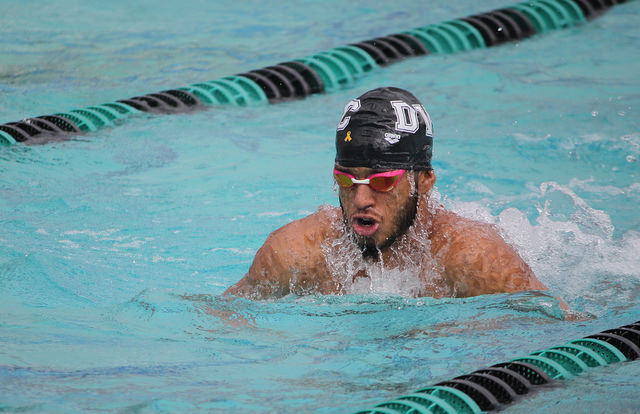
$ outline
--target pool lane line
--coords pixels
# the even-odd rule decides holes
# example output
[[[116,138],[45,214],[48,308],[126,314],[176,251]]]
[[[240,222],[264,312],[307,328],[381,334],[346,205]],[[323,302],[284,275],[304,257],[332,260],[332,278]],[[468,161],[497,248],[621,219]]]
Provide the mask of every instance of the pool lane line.
[[[116,126],[132,115],[142,112],[161,114],[183,113],[200,110],[212,105],[246,106],[295,100],[317,93],[328,93],[349,86],[359,77],[380,67],[384,67],[411,57],[433,54],[449,54],[496,46],[508,42],[524,39],[535,34],[571,27],[595,18],[611,7],[628,0],[530,0],[508,7],[393,34],[338,47],[302,58],[214,80],[98,105],[0,124],[0,144],[10,145],[20,143],[29,145],[71,139],[74,135],[90,133],[107,126]]]
[[[591,368],[640,358],[640,321],[605,331],[532,353],[527,356],[501,363],[427,387],[419,389],[413,393],[381,403],[370,409],[358,411],[354,414],[370,414],[427,413],[432,412],[454,414],[478,413],[486,411],[500,410],[520,400],[525,395],[543,386],[552,385],[556,381],[569,379]]]

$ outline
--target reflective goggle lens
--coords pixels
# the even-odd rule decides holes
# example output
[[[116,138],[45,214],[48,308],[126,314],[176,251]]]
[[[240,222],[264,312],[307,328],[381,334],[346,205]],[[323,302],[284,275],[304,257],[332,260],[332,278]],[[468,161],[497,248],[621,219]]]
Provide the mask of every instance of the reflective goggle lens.
[[[367,184],[365,183],[358,183],[358,181],[368,181],[369,186],[376,191],[383,192],[387,192],[393,189],[402,175],[404,174],[405,170],[399,170],[382,173],[374,174],[367,179],[363,180],[358,180],[351,175],[334,169],[334,177],[338,185],[344,188],[351,188],[355,183],[362,184]]]
[[[370,179],[369,185],[376,191],[385,192],[390,191],[394,187],[400,176],[392,176],[390,177],[375,177]]]
[[[334,177],[336,181],[340,187],[347,188],[353,186],[353,182],[351,178],[346,175],[338,173],[334,173]]]

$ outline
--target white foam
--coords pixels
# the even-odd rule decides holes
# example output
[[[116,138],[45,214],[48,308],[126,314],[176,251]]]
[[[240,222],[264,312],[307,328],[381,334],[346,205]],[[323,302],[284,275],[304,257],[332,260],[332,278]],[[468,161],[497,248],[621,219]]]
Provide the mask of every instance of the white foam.
[[[430,242],[426,234],[426,229],[411,226],[405,235],[399,238],[391,249],[391,254],[388,260],[402,263],[401,267],[389,266],[382,260],[377,261],[364,258],[358,246],[347,233],[337,240],[329,240],[323,245],[323,249],[331,275],[342,288],[344,293],[355,294],[394,295],[413,297],[428,295],[446,296],[450,293],[442,282],[441,270],[436,262],[430,255]],[[432,195],[431,202],[440,198],[435,190]],[[334,225],[341,226],[338,218],[334,217]],[[367,277],[356,276],[364,273]],[[416,221],[420,221],[419,215]]]
[[[640,198],[640,183],[633,183],[625,187],[619,187],[612,185],[600,185],[594,184],[596,180],[592,178],[584,180],[574,178],[569,181],[568,187],[574,189],[578,189],[591,192],[600,193],[612,196],[626,195],[634,197]]]
[[[64,239],[62,240],[58,240],[58,242],[70,248],[77,249],[81,246],[80,245],[70,240]]]
[[[115,247],[120,248],[141,248],[146,242],[142,240],[137,239],[139,240],[134,240],[127,243],[118,243],[114,244]]]
[[[83,230],[70,230],[62,232],[63,235],[85,235],[90,236],[95,238],[101,236],[110,236],[114,233],[118,232],[120,229],[116,229],[110,228],[112,229],[108,229],[100,231],[96,231],[87,229]]]
[[[212,248],[208,250],[211,252],[219,252],[217,251],[226,252],[230,252],[236,254],[253,256],[256,252],[256,250],[251,248],[229,248],[215,247],[217,248]]]
[[[575,208],[575,212],[572,217],[573,221],[577,224],[581,225],[582,229],[587,231],[600,233],[605,238],[610,239],[613,234],[613,225],[609,216],[604,211],[591,208],[583,199],[579,197],[571,190],[567,187],[558,184],[553,181],[548,183],[542,183],[540,187],[541,197],[545,197],[546,193],[558,192],[569,196],[573,202]],[[543,220],[551,214],[549,210],[549,201],[547,200],[544,208],[541,212],[539,220]]]
[[[174,263],[179,262],[186,262],[186,259],[181,257],[170,257],[172,256],[163,257],[159,255],[155,255],[151,258],[153,263],[164,262]]]
[[[532,222],[523,211],[512,207],[501,211],[497,217],[491,215],[486,207],[477,202],[451,202],[451,209],[465,217],[496,224],[500,232],[507,242],[514,246],[542,282],[567,301],[586,299],[603,304],[614,302],[625,303],[640,291],[640,232],[628,230],[621,238],[613,238],[614,227],[610,216],[605,211],[593,208],[569,187],[595,188],[590,180],[582,181],[572,180],[568,187],[555,182],[542,183],[535,196],[539,198],[538,215]],[[607,193],[636,192],[640,186],[635,184],[625,188],[599,187],[596,189]]]

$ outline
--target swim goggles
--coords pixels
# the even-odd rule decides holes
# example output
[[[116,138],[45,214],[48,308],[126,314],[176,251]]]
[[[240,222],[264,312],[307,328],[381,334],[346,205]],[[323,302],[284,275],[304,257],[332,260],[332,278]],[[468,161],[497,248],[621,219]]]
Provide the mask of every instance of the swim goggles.
[[[373,174],[367,178],[361,180],[357,179],[352,175],[338,170],[334,168],[333,172],[334,178],[338,185],[343,188],[349,188],[356,184],[365,184],[370,186],[374,190],[380,192],[389,192],[396,186],[399,180],[406,171],[402,169],[379,173]]]

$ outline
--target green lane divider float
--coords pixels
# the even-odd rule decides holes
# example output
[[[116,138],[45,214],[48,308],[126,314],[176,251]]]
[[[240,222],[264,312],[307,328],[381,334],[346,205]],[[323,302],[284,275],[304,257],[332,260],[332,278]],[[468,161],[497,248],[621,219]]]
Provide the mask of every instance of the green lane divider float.
[[[640,359],[640,321],[575,340],[502,363],[445,381],[430,387],[422,388],[411,394],[381,403],[370,409],[358,411],[357,414],[462,413],[478,413],[484,411],[500,410],[515,402],[518,396],[525,395],[539,386],[559,380],[567,380],[589,369],[614,363]]]
[[[373,70],[411,57],[428,54],[450,54],[495,46],[505,42],[520,40],[535,34],[570,27],[596,17],[614,5],[626,2],[618,0],[532,0],[488,12],[416,28],[406,31],[332,49],[264,68],[178,88],[93,106],[0,124],[0,144],[10,145],[18,143],[39,144],[54,140],[66,139],[76,134],[93,132],[105,127],[117,125],[130,116],[140,112],[165,114],[189,112],[213,105],[246,106],[300,99],[312,94],[327,92],[350,86],[356,79]]]
[[[16,144],[16,140],[13,137],[13,136],[8,133],[4,131],[0,130],[0,144],[7,145],[11,145]]]

